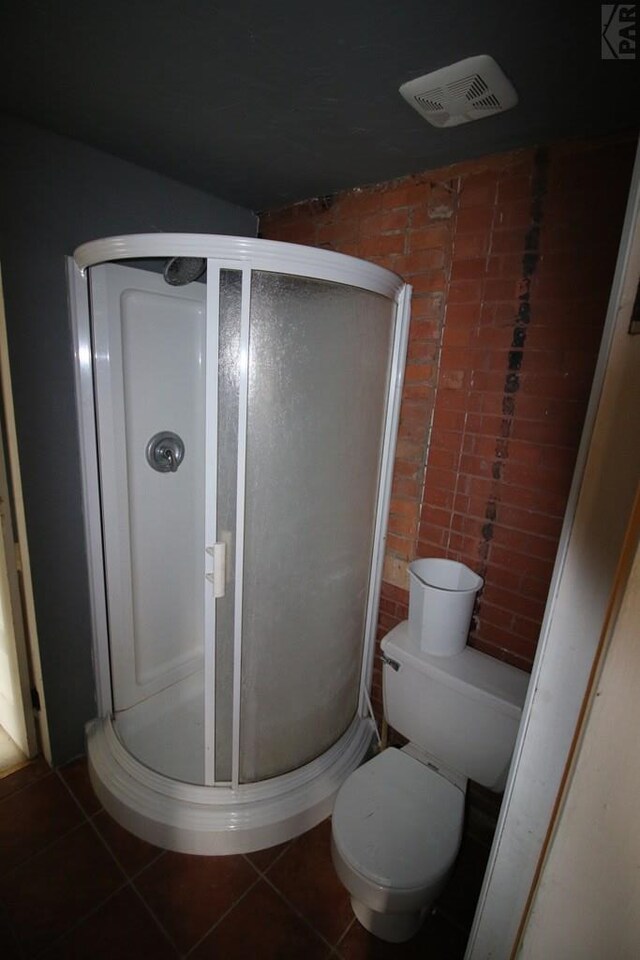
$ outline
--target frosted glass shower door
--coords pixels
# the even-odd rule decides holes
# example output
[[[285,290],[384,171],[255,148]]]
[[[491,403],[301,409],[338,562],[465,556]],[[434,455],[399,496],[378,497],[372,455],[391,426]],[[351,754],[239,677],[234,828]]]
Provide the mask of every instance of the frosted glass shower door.
[[[247,413],[239,781],[250,782],[281,775],[314,759],[336,742],[350,725],[357,709],[384,427],[393,345],[395,304],[384,296],[340,284],[254,271],[251,290]]]

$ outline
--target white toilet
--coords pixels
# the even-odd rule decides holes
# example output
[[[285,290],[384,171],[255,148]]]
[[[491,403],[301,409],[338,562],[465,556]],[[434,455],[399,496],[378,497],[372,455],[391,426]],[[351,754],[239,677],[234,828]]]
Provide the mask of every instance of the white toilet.
[[[403,749],[389,748],[356,770],[345,782],[337,794],[332,821],[332,857],[338,875],[350,893],[354,914],[365,928],[381,939],[400,943],[415,934],[451,872],[461,843],[467,777],[495,791],[503,791],[529,679],[527,673],[468,647],[454,656],[436,656],[425,653],[411,637],[407,621],[393,629],[383,641],[383,693],[386,717],[390,725],[411,742]]]

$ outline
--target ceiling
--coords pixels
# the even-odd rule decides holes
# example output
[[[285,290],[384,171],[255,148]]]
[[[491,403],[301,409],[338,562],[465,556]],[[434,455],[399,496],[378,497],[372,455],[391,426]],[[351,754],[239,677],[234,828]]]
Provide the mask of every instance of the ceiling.
[[[638,61],[601,60],[600,5],[518,0],[325,0],[87,0],[80,2],[21,0],[4,10],[0,58],[0,109],[258,211],[346,188],[379,182],[466,158],[565,137],[591,136],[637,127]],[[516,87],[520,100],[515,110],[451,129],[434,129],[399,96],[398,87],[407,80],[480,52],[493,55]]]

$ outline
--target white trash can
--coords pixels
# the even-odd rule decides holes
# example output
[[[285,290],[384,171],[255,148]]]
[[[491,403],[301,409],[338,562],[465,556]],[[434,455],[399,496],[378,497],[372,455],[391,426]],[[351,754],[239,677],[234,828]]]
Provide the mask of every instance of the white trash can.
[[[409,612],[409,630],[411,638],[425,653],[441,656],[450,656],[462,652],[467,642],[476,595],[483,585],[483,579],[462,563],[446,559],[427,558],[414,561],[408,566],[410,585]]]

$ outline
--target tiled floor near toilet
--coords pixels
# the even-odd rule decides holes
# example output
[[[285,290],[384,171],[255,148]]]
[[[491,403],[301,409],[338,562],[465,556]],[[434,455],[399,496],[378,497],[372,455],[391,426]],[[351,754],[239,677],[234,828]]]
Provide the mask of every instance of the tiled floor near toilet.
[[[368,935],[352,917],[348,897],[335,876],[329,852],[330,828],[328,820],[290,844],[246,856],[200,857],[175,854],[144,843],[119,827],[101,808],[90,787],[84,759],[53,773],[41,759],[0,780],[0,955],[6,960],[40,956],[57,960],[166,960],[181,957],[223,960],[286,960],[290,958],[346,960],[421,958],[461,960],[487,857],[487,849],[475,840],[466,840],[453,878],[438,907],[415,939],[404,945],[385,944]]]

